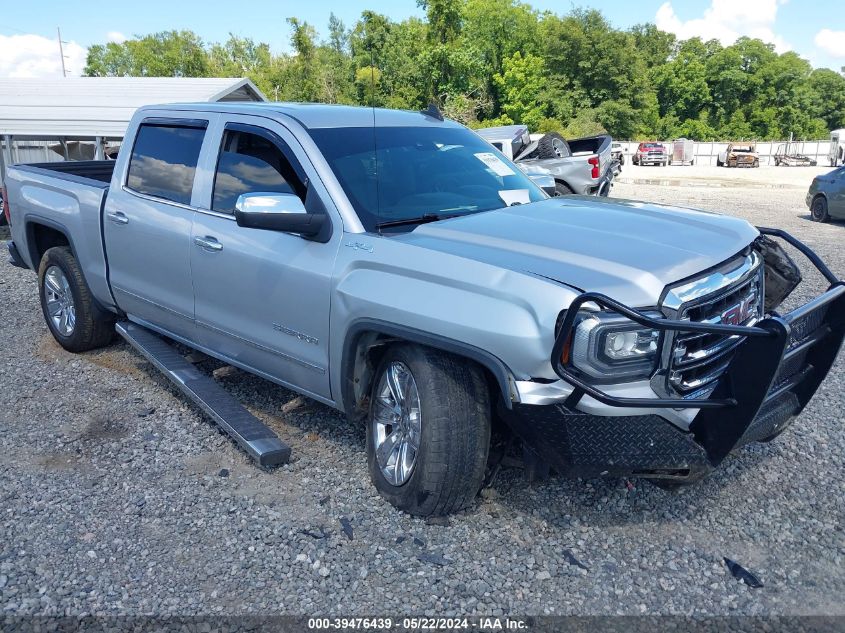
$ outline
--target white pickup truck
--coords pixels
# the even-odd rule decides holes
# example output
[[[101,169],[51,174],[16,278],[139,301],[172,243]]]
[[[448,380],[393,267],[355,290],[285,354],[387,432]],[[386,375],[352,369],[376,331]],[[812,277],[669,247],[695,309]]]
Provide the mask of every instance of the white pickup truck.
[[[49,331],[65,349],[80,353],[110,343],[115,329],[197,403],[261,465],[279,464],[290,455],[286,444],[166,342],[172,339],[338,409],[366,433],[368,464],[375,487],[396,507],[417,515],[445,514],[471,505],[485,477],[493,417],[502,417],[538,462],[574,476],[641,476],[669,486],[693,482],[719,465],[736,446],[777,436],[801,412],[829,371],[845,335],[845,287],[806,246],[778,230],[759,229],[738,218],[634,202],[575,196],[550,198],[509,160],[468,129],[429,111],[422,113],[322,105],[205,103],[141,108],[130,123],[117,161],[14,165],[6,178],[12,263],[37,271],[42,310]],[[799,271],[773,239],[777,235],[800,249],[831,282],[827,292],[786,315],[777,307],[800,281]]]

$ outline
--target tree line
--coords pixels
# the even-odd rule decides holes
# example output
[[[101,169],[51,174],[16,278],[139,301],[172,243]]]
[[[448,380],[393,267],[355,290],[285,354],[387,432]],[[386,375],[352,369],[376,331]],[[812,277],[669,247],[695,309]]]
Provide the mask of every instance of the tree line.
[[[572,138],[606,131],[619,139],[769,140],[787,138],[824,138],[830,130],[845,127],[845,70],[815,69],[795,52],[776,53],[772,44],[744,37],[729,46],[696,38],[683,41],[647,22],[622,31],[613,27],[599,10],[575,9],[564,15],[538,11],[518,0],[417,0],[426,17],[396,21],[374,11],[364,11],[354,25],[347,26],[332,13],[323,38],[313,26],[294,17],[288,18],[291,53],[272,54],[270,44],[232,35],[224,43],[206,43],[192,31],[167,31],[89,48],[85,76],[249,77],[272,100],[359,104],[408,109],[423,109],[433,102],[449,117],[471,126],[522,123],[537,131],[558,131]]]

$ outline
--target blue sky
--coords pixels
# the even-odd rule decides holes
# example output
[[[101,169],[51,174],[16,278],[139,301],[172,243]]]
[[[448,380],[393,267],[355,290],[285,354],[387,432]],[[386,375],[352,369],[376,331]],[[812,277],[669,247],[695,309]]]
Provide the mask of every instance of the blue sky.
[[[423,14],[414,0],[369,0],[365,2],[254,0],[222,4],[197,0],[146,0],[132,3],[89,1],[31,2],[7,2],[0,14],[0,76],[33,76],[61,73],[54,30],[61,25],[71,74],[78,74],[84,61],[85,50],[89,45],[155,31],[186,28],[194,30],[206,41],[225,40],[229,32],[269,43],[275,51],[287,51],[289,32],[285,17],[294,16],[307,21],[323,33],[332,10],[350,26],[364,8],[372,9],[396,19]],[[583,0],[575,1],[535,0],[531,3],[536,9],[565,13],[575,6],[600,8],[615,27],[626,28],[637,23],[650,21],[685,38],[694,35],[717,38],[728,43],[738,35],[757,36],[776,44],[779,50],[795,50],[815,65],[839,69],[845,65],[845,0]]]

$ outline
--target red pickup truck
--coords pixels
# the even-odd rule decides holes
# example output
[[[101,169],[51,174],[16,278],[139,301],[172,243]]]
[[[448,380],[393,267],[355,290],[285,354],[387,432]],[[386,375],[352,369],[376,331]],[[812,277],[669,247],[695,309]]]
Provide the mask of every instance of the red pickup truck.
[[[660,165],[667,166],[670,162],[670,156],[666,149],[662,144],[655,142],[644,142],[639,144],[638,148],[632,158],[632,163],[636,165]]]

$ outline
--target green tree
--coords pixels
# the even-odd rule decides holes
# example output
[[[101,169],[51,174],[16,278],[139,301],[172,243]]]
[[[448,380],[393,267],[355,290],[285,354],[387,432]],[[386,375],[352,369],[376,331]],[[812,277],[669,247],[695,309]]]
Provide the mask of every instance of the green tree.
[[[705,44],[697,38],[692,38],[682,44],[676,56],[668,63],[658,68],[654,75],[654,79],[662,114],[674,114],[682,120],[695,119],[711,104],[710,88],[707,82],[705,61],[707,56]]]
[[[636,24],[630,31],[634,41],[634,45],[648,68],[656,67],[665,64],[676,50],[677,42],[675,35],[658,29],[654,23]]]
[[[845,128],[845,76],[828,69],[822,69],[813,70],[808,79],[809,88],[812,93],[811,102],[814,116],[823,119],[828,130]]]
[[[166,31],[131,39],[119,44],[113,42],[103,45],[94,45],[89,48],[85,68],[82,74],[89,76],[206,77],[209,72],[209,59],[201,39],[191,31]]]
[[[614,138],[627,139],[635,138],[642,129],[642,121],[638,111],[627,102],[610,100],[603,103],[596,109],[596,119]]]
[[[532,129],[536,128],[546,115],[546,107],[540,98],[543,92],[545,68],[543,59],[529,53],[524,55],[517,51],[510,57],[504,59],[502,73],[494,75],[493,80],[500,98],[501,108],[505,115],[517,123],[524,123]]]

